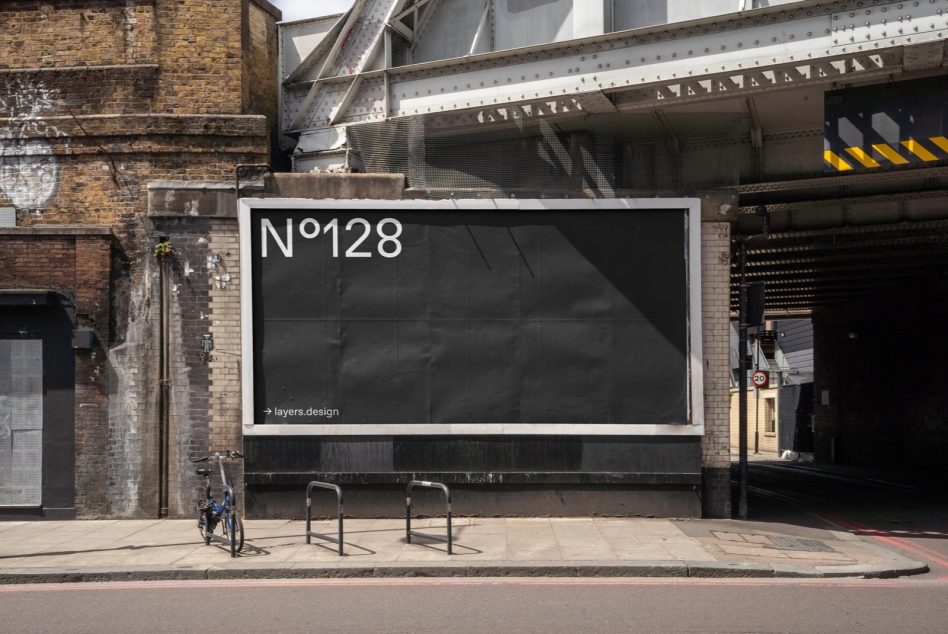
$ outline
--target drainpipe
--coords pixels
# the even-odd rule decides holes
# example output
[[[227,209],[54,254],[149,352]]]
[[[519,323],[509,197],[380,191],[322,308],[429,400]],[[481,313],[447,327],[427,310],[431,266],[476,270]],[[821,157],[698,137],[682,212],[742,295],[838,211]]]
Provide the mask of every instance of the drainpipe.
[[[159,501],[158,518],[164,518],[168,516],[169,433],[170,427],[170,317],[170,254],[159,256],[160,295],[159,386],[159,465],[158,491]],[[160,242],[168,242],[168,238],[162,238]]]

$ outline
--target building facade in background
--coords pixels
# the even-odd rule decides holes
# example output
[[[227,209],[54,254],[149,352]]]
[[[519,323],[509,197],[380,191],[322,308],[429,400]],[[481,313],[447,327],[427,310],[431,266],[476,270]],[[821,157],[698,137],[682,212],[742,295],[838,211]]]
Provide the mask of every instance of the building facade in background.
[[[782,319],[767,322],[754,332],[746,353],[752,358],[751,368],[748,372],[748,423],[746,435],[749,451],[772,453],[794,452],[808,457],[814,452],[812,423],[813,401],[813,334],[811,321],[804,319]],[[736,453],[739,447],[739,425],[738,382],[735,375],[731,382],[730,431],[731,452]],[[738,370],[738,334],[736,324],[732,322],[731,335],[731,366],[734,376]],[[754,374],[766,381],[759,386],[754,380]]]

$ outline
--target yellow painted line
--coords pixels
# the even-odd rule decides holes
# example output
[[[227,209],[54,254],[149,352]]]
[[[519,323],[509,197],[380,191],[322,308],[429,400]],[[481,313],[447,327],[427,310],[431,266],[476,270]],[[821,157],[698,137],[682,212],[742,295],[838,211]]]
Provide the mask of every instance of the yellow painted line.
[[[837,170],[844,171],[853,170],[852,166],[840,157],[830,150],[826,150],[824,153],[824,160]]]
[[[865,153],[861,147],[850,147],[845,150],[848,153],[858,161],[866,168],[876,168],[881,167],[879,163],[869,155]]]
[[[935,137],[931,137],[931,141],[940,148],[943,152],[948,152],[948,138],[941,136],[937,136]]]
[[[907,149],[920,158],[925,161],[936,161],[939,159],[922,145],[913,139],[901,141],[902,145],[906,147]]]
[[[887,159],[894,164],[900,165],[909,163],[909,161],[903,157],[890,146],[887,144],[883,143],[881,144],[874,144],[872,147]]]

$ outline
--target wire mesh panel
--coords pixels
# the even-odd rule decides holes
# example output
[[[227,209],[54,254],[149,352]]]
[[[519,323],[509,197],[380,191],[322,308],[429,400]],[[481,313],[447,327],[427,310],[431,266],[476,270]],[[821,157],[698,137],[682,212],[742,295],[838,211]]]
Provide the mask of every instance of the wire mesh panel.
[[[0,340],[0,506],[41,506],[42,500],[43,373],[42,360],[42,340]]]
[[[689,195],[698,190],[732,187],[739,183],[741,158],[747,153],[748,137],[746,123],[742,117],[717,118],[692,113],[668,118],[671,126],[690,131],[700,129],[707,136],[692,134],[671,138],[655,127],[654,117],[638,114],[589,116],[577,127],[539,119],[449,131],[439,129],[424,119],[414,118],[353,126],[348,129],[349,146],[360,156],[368,173],[405,173],[410,188],[426,191],[431,197],[469,197],[568,198],[603,198],[664,195]]]

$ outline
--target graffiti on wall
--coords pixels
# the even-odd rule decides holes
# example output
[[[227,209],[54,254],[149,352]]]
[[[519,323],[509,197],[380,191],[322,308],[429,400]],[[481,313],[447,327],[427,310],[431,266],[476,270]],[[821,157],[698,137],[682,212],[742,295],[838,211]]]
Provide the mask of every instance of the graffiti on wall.
[[[50,143],[46,139],[67,136],[45,119],[60,103],[56,91],[45,87],[42,83],[17,78],[0,86],[0,195],[10,199],[18,211],[40,212],[56,192],[59,181],[59,166]]]

